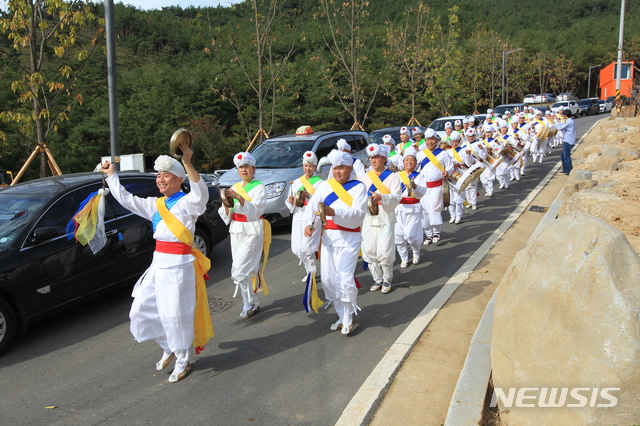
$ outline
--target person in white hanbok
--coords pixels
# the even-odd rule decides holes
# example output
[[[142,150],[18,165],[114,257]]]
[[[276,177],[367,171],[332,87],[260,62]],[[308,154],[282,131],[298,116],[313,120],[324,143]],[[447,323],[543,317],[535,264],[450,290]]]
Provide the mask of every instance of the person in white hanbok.
[[[460,146],[461,138],[459,133],[455,132],[451,138],[452,147],[447,152],[453,161],[454,169],[464,167],[469,167],[473,165],[475,161],[467,150]],[[451,217],[449,222],[459,224],[464,213],[465,192],[459,193],[453,185],[450,185],[450,201],[449,212]]]
[[[444,207],[443,198],[443,181],[453,170],[453,163],[447,152],[437,147],[438,141],[437,136],[434,130],[429,128],[425,131],[426,145],[426,149],[418,153],[417,162],[420,169],[420,173],[416,180],[416,185],[426,186],[426,193],[421,199],[421,203],[424,212],[423,219],[423,227],[425,234],[425,239],[423,244],[437,243],[441,237],[441,226],[443,222],[441,213]]]
[[[401,198],[400,177],[385,166],[389,150],[389,146],[372,144],[365,148],[371,164],[371,169],[358,179],[365,184],[372,204],[378,205],[378,215],[372,215],[370,211],[366,212],[362,228],[362,256],[367,265],[374,281],[369,291],[376,291],[381,289],[384,294],[388,293],[391,289],[393,274],[393,265],[395,258],[394,236],[396,220],[395,209]]]
[[[494,189],[494,182],[496,178],[496,170],[488,165],[483,173],[481,174],[480,179],[485,190],[485,195],[488,197],[492,196]],[[484,145],[486,155],[482,158],[486,160],[490,149],[493,151],[495,149],[492,145],[493,139],[494,129],[492,125],[483,125],[484,136],[482,140],[481,139],[481,144]]]
[[[344,139],[339,139],[336,144],[338,150],[347,153],[350,157],[352,161],[352,169],[351,174],[349,178],[353,180],[357,179],[366,172],[366,169],[363,162],[359,159],[355,157],[351,156],[352,149],[348,142]],[[333,167],[329,172],[328,179],[333,178]],[[329,160],[325,158],[324,161],[327,163],[321,163],[321,165],[330,164]]]
[[[262,255],[264,238],[264,226],[261,216],[265,210],[267,198],[266,190],[263,184],[254,178],[256,160],[249,152],[242,152],[234,155],[234,163],[242,180],[231,188],[225,190],[221,197],[229,196],[233,199],[233,207],[222,206],[219,210],[220,216],[229,227],[232,257],[231,277],[236,287],[236,292],[240,290],[243,300],[243,308],[240,314],[241,318],[248,318],[260,311],[260,303],[257,294],[258,283],[255,289],[252,280],[260,280],[259,271],[260,260]],[[240,194],[245,193],[246,197]]]
[[[414,147],[410,147],[405,150],[403,160],[403,171],[397,173],[401,181],[402,198],[396,209],[395,245],[401,260],[400,268],[406,268],[409,264],[409,254],[407,244],[412,248],[412,264],[418,264],[420,260],[420,247],[423,241],[423,229],[422,225],[423,215],[422,207],[420,203],[420,199],[426,192],[426,186],[418,186],[415,181],[419,174],[416,170],[417,164],[417,152]]]
[[[106,161],[102,167],[107,176],[106,181],[113,196],[121,205],[135,214],[151,221],[153,225],[153,236],[156,242],[152,263],[135,285],[132,294],[134,299],[130,312],[130,330],[137,342],[155,340],[163,350],[162,359],[156,363],[156,370],[163,370],[175,357],[176,363],[168,381],[176,382],[184,378],[191,369],[189,362],[190,347],[194,341],[194,319],[196,303],[196,279],[194,265],[195,258],[188,246],[186,251],[178,250],[182,244],[161,218],[156,205],[156,197],[140,198],[129,193],[121,184],[112,163]],[[176,160],[166,155],[160,156],[156,161],[154,167],[157,172],[156,182],[160,191],[166,198],[165,203],[171,214],[193,233],[198,217],[205,212],[209,194],[206,185],[191,163],[193,153],[184,142],[180,145],[184,167]],[[185,178],[185,168],[189,177],[191,190],[187,195],[181,191],[181,185]]]
[[[480,161],[483,154],[486,159],[486,151],[481,142],[476,141],[476,133],[473,129],[468,129],[463,133],[466,139],[463,148],[464,152],[467,156],[466,158],[469,162],[469,166],[473,165]],[[474,178],[470,183],[465,190],[465,197],[467,201],[471,206],[472,210],[477,210],[477,198],[478,192],[477,188],[478,184],[478,178]]]
[[[354,275],[362,241],[361,228],[367,208],[367,190],[364,184],[357,180],[350,180],[353,162],[351,156],[338,150],[333,150],[327,155],[332,167],[334,178],[319,184],[308,204],[312,207],[306,213],[304,236],[310,237],[315,233],[322,232],[320,218],[314,213],[321,210],[318,205],[322,204],[326,215],[326,223],[321,246],[321,263],[322,285],[326,299],[334,305],[339,320],[330,326],[333,331],[341,329],[343,334],[348,335],[353,329],[353,315],[357,309],[357,287]],[[337,193],[332,185],[336,185]]]
[[[292,215],[291,248],[294,255],[299,259],[301,264],[305,267],[306,273],[302,278],[302,282],[307,282],[308,274],[317,272],[316,259],[316,254],[319,248],[320,238],[320,233],[314,234],[313,238],[309,239],[303,236],[305,212],[309,209],[308,202],[317,187],[323,180],[318,176],[314,176],[317,166],[318,161],[316,156],[312,151],[308,151],[303,154],[303,169],[304,175],[297,179],[290,185],[288,198],[285,202]],[[304,205],[298,208],[295,203],[295,197],[300,191],[304,199]]]

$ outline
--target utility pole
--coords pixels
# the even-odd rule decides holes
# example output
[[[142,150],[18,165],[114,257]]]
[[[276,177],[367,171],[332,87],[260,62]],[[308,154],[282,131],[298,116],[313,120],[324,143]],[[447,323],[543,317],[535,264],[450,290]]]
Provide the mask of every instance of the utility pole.
[[[623,41],[624,37],[624,28],[625,6],[625,0],[621,0],[621,10],[619,30],[619,39],[617,53],[617,64],[616,87],[616,105],[619,106],[621,86],[622,66]]]
[[[107,64],[108,89],[109,107],[110,141],[111,161],[114,165],[116,171],[120,170],[119,158],[120,154],[118,123],[118,110],[117,89],[116,66],[115,37],[114,6],[113,0],[105,0],[105,22],[106,32]]]

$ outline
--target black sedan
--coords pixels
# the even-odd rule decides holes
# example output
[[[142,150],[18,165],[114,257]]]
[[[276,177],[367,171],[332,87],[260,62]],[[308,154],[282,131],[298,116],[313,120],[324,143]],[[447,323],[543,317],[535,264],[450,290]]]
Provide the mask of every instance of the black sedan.
[[[589,98],[585,98],[578,101],[578,115],[590,115],[599,114],[600,110],[600,107],[596,99]]]
[[[106,245],[94,255],[90,248],[67,238],[66,227],[83,200],[102,186],[101,173],[79,173],[34,180],[0,190],[0,354],[8,347],[16,332],[25,332],[28,325],[119,286],[133,283],[150,264],[155,245],[150,222],[133,214],[118,204],[110,194],[106,197],[105,222]],[[206,212],[196,222],[195,245],[208,255],[214,246],[228,236],[228,229],[217,213],[221,203],[217,187],[209,186],[210,197]],[[160,196],[153,175],[141,173],[119,173],[121,183],[132,193],[141,197]],[[182,185],[186,193],[189,189],[188,182]]]

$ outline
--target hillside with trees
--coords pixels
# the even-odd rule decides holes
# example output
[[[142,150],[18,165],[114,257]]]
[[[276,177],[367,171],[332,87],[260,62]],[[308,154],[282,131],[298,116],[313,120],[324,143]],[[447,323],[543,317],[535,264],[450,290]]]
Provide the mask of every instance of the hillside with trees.
[[[366,130],[407,124],[412,117],[424,125],[440,115],[473,113],[500,104],[503,91],[501,77],[503,51],[522,49],[507,56],[505,96],[512,102],[520,101],[526,93],[573,92],[586,97],[588,67],[612,62],[616,56],[620,3],[607,0],[509,2],[468,0],[419,2],[304,0],[247,0],[231,7],[191,8],[172,7],[146,12],[131,6],[115,5],[117,65],[121,153],[167,153],[169,137],[176,128],[186,127],[195,134],[198,165],[203,172],[230,166],[231,154],[247,147],[251,140],[291,132],[301,125],[311,125],[315,130],[362,128]],[[104,29],[104,7],[102,3],[14,0],[0,16],[0,169],[17,171],[38,144],[46,144],[64,173],[91,170],[109,151],[109,126]],[[636,59],[640,43],[640,0],[627,0],[625,35],[625,60]],[[35,178],[45,169],[43,161],[40,168],[31,166],[25,178]],[[592,94],[597,86],[598,70],[592,70]]]

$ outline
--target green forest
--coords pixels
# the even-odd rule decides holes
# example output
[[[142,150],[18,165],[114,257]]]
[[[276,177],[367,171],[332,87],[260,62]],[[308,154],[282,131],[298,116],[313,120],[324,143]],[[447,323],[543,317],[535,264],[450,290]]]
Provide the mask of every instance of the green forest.
[[[115,4],[118,109],[121,153],[167,154],[170,136],[177,128],[187,128],[194,134],[197,166],[203,173],[230,166],[233,153],[246,148],[261,129],[270,136],[293,132],[299,126],[310,125],[316,130],[333,130],[360,127],[367,131],[406,124],[413,118],[424,126],[441,115],[480,112],[500,104],[503,93],[509,102],[521,102],[524,94],[573,92],[586,98],[589,67],[616,60],[620,11],[620,1],[598,0],[508,2],[495,0],[419,1],[247,0],[231,7],[189,8],[171,7],[148,12],[120,4]],[[19,170],[36,147],[47,145],[63,173],[91,171],[109,151],[110,141],[104,4],[62,0],[10,0],[0,17],[0,170]],[[640,0],[626,1],[624,60],[637,60],[640,53]],[[32,164],[23,179],[32,179],[49,172],[40,158]],[[599,71],[592,69],[591,84],[593,97]],[[507,85],[502,87],[502,62],[504,54]]]

